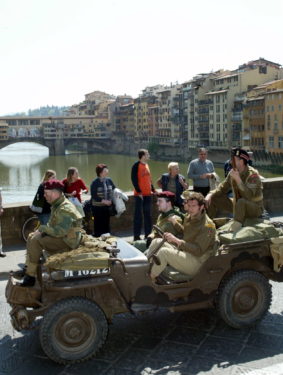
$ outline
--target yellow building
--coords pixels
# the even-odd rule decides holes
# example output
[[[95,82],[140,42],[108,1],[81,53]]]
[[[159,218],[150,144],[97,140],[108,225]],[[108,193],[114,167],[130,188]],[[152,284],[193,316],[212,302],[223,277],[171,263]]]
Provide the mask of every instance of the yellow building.
[[[265,139],[265,102],[263,94],[255,97],[247,97],[246,102],[243,109],[243,127],[242,146],[247,149],[254,150],[265,150],[266,146]]]
[[[278,153],[283,153],[283,79],[279,80],[271,81],[256,87],[247,94],[247,99],[243,114],[243,145],[247,148],[254,150],[263,150]]]
[[[265,136],[266,151],[283,154],[283,80],[279,80],[276,84],[272,84],[273,87],[268,87],[265,94],[265,123],[266,127]]]
[[[134,99],[134,110],[135,132],[135,136],[138,140],[147,141],[148,141],[150,133],[149,107],[155,104],[156,102],[156,97],[154,96],[141,96],[138,98]]]
[[[5,120],[0,120],[0,140],[7,140],[9,136],[8,135],[8,131],[9,127],[7,121]]]
[[[207,104],[207,109],[205,109],[205,102],[203,102],[203,109],[209,116],[209,147],[212,149],[226,149],[240,142],[241,138],[242,124],[242,109],[244,100],[246,93],[254,87],[264,83],[278,79],[280,70],[280,65],[261,58],[242,65],[238,69],[231,71],[220,71],[209,74],[205,81],[212,81],[206,86],[213,87],[206,91],[206,95],[209,100]],[[196,141],[199,131],[199,125],[196,121],[190,124],[194,126],[195,138]],[[203,95],[198,97],[194,96],[195,102],[203,98]],[[193,133],[189,122],[189,132]],[[190,142],[190,134],[189,136],[189,144]]]

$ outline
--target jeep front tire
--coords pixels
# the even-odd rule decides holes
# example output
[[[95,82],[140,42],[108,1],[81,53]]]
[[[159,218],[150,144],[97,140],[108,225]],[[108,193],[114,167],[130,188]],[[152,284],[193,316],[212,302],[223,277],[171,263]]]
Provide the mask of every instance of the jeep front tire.
[[[94,356],[104,343],[106,339],[108,331],[108,324],[104,314],[97,304],[87,299],[79,297],[74,297],[62,300],[52,306],[46,313],[40,328],[40,337],[41,345],[44,351],[49,358],[58,363],[63,364],[82,362],[89,359]]]
[[[271,304],[272,296],[271,286],[266,278],[261,274],[252,270],[242,270],[234,273],[222,281],[217,294],[216,303],[219,314],[226,323],[232,327],[237,328],[244,328],[255,324],[262,319],[267,312]]]

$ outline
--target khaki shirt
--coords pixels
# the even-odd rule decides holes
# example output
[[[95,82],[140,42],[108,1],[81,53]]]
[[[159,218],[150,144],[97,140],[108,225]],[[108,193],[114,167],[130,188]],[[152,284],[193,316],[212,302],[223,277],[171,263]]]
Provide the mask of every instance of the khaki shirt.
[[[171,210],[165,213],[162,213],[158,216],[156,224],[163,232],[168,232],[179,238],[181,238],[183,233],[183,229],[182,225],[183,219],[182,214],[174,209]],[[168,221],[168,218],[172,217],[175,216],[177,222],[175,225]],[[158,235],[154,229],[153,230],[149,236],[149,237],[154,238],[158,237]]]
[[[232,187],[234,197],[238,195],[240,198],[244,198],[261,206],[263,206],[263,186],[258,171],[250,166],[247,165],[244,171],[240,173],[240,177],[242,182],[238,185],[234,182],[229,173],[225,180],[219,185],[217,189],[211,192],[215,196],[219,196],[225,194],[231,190]]]
[[[213,253],[215,245],[217,238],[215,225],[211,219],[204,212],[199,215],[201,216],[193,217],[189,216],[191,215],[186,215],[184,219],[183,235],[183,239],[181,243],[178,248],[183,251],[188,252],[192,254],[197,257],[201,257],[203,255],[208,252]]]
[[[48,235],[52,237],[62,238],[65,243],[74,250],[79,245],[81,238],[81,231],[82,215],[78,211],[74,205],[66,198],[62,196],[51,204],[51,215],[47,225],[42,225],[39,227],[39,231]]]

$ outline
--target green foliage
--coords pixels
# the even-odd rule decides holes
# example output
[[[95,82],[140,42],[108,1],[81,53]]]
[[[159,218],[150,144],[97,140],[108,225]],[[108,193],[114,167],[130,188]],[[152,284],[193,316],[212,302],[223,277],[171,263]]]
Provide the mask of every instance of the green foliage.
[[[15,116],[66,116],[66,111],[70,108],[66,106],[59,107],[57,106],[47,106],[49,105],[35,109],[30,109],[25,113],[18,113],[12,114]]]

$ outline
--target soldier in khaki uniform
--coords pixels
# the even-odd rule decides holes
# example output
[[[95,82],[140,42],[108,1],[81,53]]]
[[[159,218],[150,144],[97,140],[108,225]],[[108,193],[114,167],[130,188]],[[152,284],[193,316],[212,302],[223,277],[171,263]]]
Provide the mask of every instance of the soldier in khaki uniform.
[[[210,218],[214,218],[216,215],[219,209],[233,213],[234,219],[231,225],[231,231],[235,232],[241,228],[245,218],[258,218],[263,212],[263,186],[259,174],[257,170],[248,165],[249,157],[248,153],[244,150],[239,148],[233,149],[233,156],[236,168],[231,170],[225,180],[219,185],[217,189],[209,193],[206,197],[207,213]],[[226,195],[232,188],[233,192],[233,199],[231,199]]]
[[[180,238],[182,237],[182,224],[184,215],[178,209],[174,208],[175,194],[169,191],[164,191],[157,194],[157,203],[159,214],[156,224],[163,232],[169,232]],[[137,247],[139,250],[144,252],[150,245],[153,239],[160,237],[154,229],[152,231],[145,240],[134,241],[133,246]],[[174,223],[170,221],[171,216],[175,218]]]
[[[51,203],[51,215],[47,225],[41,225],[38,230],[31,234],[28,239],[27,244],[26,267],[24,271],[24,278],[21,286],[33,286],[35,283],[35,279],[37,268],[43,249],[52,254],[60,252],[69,251],[78,247],[81,239],[81,230],[82,216],[75,207],[63,194],[64,184],[58,180],[50,180],[44,183],[44,195],[48,203]]]
[[[156,254],[160,262],[161,265],[153,264],[151,272],[151,277],[153,280],[164,270],[167,265],[174,267],[175,269],[192,277],[195,275],[203,263],[214,253],[216,238],[216,231],[215,226],[211,219],[205,214],[205,201],[203,196],[201,193],[185,191],[182,196],[183,200],[184,208],[187,213],[184,218],[183,231],[183,239],[179,239],[171,233],[164,233],[164,237],[167,241]],[[174,217],[170,220],[174,221]]]

